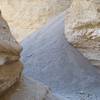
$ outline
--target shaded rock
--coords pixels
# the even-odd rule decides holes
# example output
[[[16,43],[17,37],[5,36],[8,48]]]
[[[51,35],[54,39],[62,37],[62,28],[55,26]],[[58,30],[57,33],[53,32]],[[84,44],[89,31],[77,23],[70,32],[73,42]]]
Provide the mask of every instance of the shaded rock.
[[[1,14],[0,16],[0,63],[3,64],[7,62],[9,62],[19,60],[20,56],[20,53],[22,49],[21,47],[12,35],[10,31],[9,27],[7,23],[3,18]]]
[[[100,0],[93,0],[93,1],[95,4],[95,6],[99,16],[100,16]]]
[[[66,16],[65,34],[65,35],[67,39],[74,47],[78,48],[79,52],[80,50],[82,54],[91,61],[93,65],[100,66],[100,16],[98,10],[97,11],[98,7],[97,8],[96,10],[96,2],[92,0],[75,0],[75,1],[73,0],[73,2],[69,10],[67,11]],[[100,3],[99,4],[100,6]]]
[[[14,86],[4,93],[5,94],[1,96],[0,99],[1,100],[63,100],[61,99],[60,99],[53,95],[49,88],[41,83],[32,79],[31,79],[27,77],[22,77],[24,78],[20,80],[22,81],[16,83]]]
[[[22,65],[20,61],[16,61],[18,62],[14,62],[9,64],[1,65],[0,68],[0,94],[2,94],[2,92],[3,92],[9,88],[11,86],[17,81],[19,81],[20,77],[21,77]]]
[[[10,31],[9,27],[7,23],[3,18],[1,14],[0,16],[0,94],[11,86],[17,81],[19,80],[21,73],[22,69],[22,65],[20,61],[19,62],[20,55],[21,49],[22,51],[21,47],[12,35]]]
[[[38,80],[44,83],[49,87],[51,88],[53,92],[60,96],[65,98],[65,100],[81,100],[81,97],[84,93],[87,96],[88,93],[96,95],[99,99],[100,97],[100,76],[99,78],[100,75],[99,70],[98,70],[93,66],[89,63],[87,59],[76,50],[78,49],[73,48],[67,41],[64,34],[64,13],[55,18],[49,23],[40,30],[37,32],[35,32],[33,33],[22,42],[23,50],[21,59],[24,65],[25,70],[24,71],[25,76],[28,76],[32,78],[33,79]],[[82,100],[96,100],[94,99],[90,99],[90,97],[87,98]]]

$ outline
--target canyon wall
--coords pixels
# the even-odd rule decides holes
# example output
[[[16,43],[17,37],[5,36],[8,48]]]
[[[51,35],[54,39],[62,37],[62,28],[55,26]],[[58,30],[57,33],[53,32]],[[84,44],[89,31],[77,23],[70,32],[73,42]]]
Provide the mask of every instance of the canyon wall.
[[[81,0],[74,0],[72,4],[68,11],[67,11],[66,15],[66,19],[65,24],[66,22],[65,29],[65,35],[68,41],[76,48],[87,58],[95,65],[98,66],[100,66],[100,1],[98,0],[87,0],[89,1],[85,0],[83,1]]]
[[[71,0],[0,0],[0,8],[2,12],[4,17],[7,21],[13,34],[17,39],[17,40],[21,40],[28,35],[34,31],[35,31],[41,27],[50,19],[54,16],[59,14],[61,12],[68,8],[71,2]]]
[[[20,59],[20,54],[22,49],[21,47],[12,35],[10,31],[9,27],[7,23],[3,18],[1,12],[0,14],[0,95],[6,90],[14,84],[20,79],[21,73],[23,68],[21,67],[23,66],[19,59]]]

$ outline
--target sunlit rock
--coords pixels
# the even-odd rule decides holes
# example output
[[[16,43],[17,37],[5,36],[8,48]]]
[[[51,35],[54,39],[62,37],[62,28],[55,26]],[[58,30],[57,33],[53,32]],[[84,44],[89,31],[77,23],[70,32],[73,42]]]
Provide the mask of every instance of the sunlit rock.
[[[61,12],[68,8],[72,0],[0,0],[0,9],[2,10],[4,18],[6,19],[11,29],[12,33],[17,39],[17,40],[21,40],[27,36],[34,31],[38,30],[41,27],[48,22],[48,20],[55,16],[56,15],[57,15]]]
[[[96,2],[95,4],[92,0],[74,0],[70,8],[67,12],[66,17],[65,34],[66,37],[69,42],[73,44],[72,45],[80,50],[82,54],[86,57],[95,65],[100,66],[100,18],[98,10],[96,8],[96,4],[95,6]]]

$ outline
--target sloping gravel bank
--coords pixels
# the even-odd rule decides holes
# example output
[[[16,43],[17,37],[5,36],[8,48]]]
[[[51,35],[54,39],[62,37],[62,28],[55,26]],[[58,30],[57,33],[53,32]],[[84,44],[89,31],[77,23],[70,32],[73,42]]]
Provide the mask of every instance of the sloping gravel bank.
[[[66,99],[67,100],[78,100],[82,99],[87,100],[100,100],[95,98],[99,98],[100,92],[100,75],[98,70],[94,67],[74,48],[70,45],[69,44],[65,38],[64,33],[64,19],[63,15],[65,14],[62,14],[57,17],[39,31],[37,32],[35,32],[23,41],[22,42],[23,50],[21,59],[24,64],[25,68],[24,73],[25,75],[30,77],[34,79],[42,82],[47,85],[52,89],[54,93],[60,96],[64,96]]]

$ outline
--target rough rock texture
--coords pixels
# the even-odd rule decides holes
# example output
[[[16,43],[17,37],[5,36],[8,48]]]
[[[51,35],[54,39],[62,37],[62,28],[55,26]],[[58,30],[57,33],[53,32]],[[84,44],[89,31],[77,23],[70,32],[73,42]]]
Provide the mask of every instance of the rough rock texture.
[[[62,99],[61,99],[52,94],[52,93],[48,87],[41,83],[32,79],[27,77],[23,77],[23,79],[20,79],[22,80],[14,85],[14,86],[4,93],[5,94],[1,96],[0,99],[1,100],[64,100]]]
[[[2,92],[3,92],[13,85],[16,81],[18,81],[21,75],[22,67],[22,66],[21,62],[18,61],[10,64],[5,65],[7,64],[0,66],[0,94],[2,94]],[[1,100],[1,99],[0,98],[0,100]]]
[[[65,34],[65,35],[67,39],[74,47],[78,48],[79,51],[81,51],[81,53],[91,61],[94,65],[99,66],[100,66],[100,16],[99,12],[100,14],[99,8],[100,4],[100,0],[99,3],[96,2],[98,1],[87,0],[89,1],[85,0],[74,0],[70,8],[67,12],[66,17]],[[98,4],[98,6],[96,5]]]
[[[73,0],[0,0],[0,8],[3,12],[3,15],[5,19],[6,19],[10,26],[11,30],[13,34],[17,39],[17,40],[21,40],[25,37],[27,36],[34,31],[38,30],[40,27],[46,23],[47,23],[48,20],[54,16],[67,9],[70,5],[72,1]],[[93,0],[96,4],[96,6],[95,6],[100,13],[100,7],[98,2],[100,2],[100,0]]]
[[[19,40],[21,40],[28,35],[34,31],[35,31],[40,28],[43,24],[47,23],[48,20],[52,17],[58,14],[63,11],[67,8],[68,8],[72,0],[0,0],[0,9],[2,10],[4,18],[6,19],[10,26],[12,32],[15,37]]]
[[[100,16],[100,0],[94,0],[93,2],[95,3],[95,7],[97,11],[99,16]]]
[[[44,83],[53,90],[54,94],[55,92],[57,96],[64,97],[60,100],[96,100],[96,98],[100,99],[100,74],[99,70],[90,64],[87,59],[86,59],[74,48],[68,43],[64,35],[64,14],[61,14],[55,18],[49,23],[40,30],[37,32],[33,32],[32,35],[31,35],[24,40],[22,41],[23,51],[21,55],[22,55],[22,58],[21,58],[24,65],[24,72],[25,76],[28,76],[32,78],[33,79],[38,80]]]
[[[2,15],[0,15],[0,59],[1,59],[0,63],[2,64],[3,63],[3,64],[11,61],[15,61],[19,59],[20,57],[20,53],[22,49],[21,47],[12,35],[8,26],[7,22],[3,19]],[[2,60],[3,62],[1,62]]]
[[[12,36],[7,23],[2,17],[2,15],[0,15],[0,94],[5,90],[15,83],[19,78],[21,74],[22,69],[22,65],[20,61],[19,61],[21,49],[21,47],[17,42],[13,36]]]

